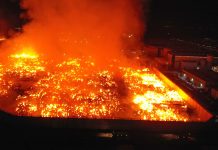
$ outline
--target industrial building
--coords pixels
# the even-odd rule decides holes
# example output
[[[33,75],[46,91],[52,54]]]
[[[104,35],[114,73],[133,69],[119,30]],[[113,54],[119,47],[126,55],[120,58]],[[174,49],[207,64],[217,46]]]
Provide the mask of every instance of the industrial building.
[[[176,70],[189,69],[210,69],[215,65],[213,64],[217,64],[218,60],[218,58],[217,56],[209,55],[197,55],[191,54],[181,53],[170,51],[168,51],[167,55],[160,57],[156,57],[155,60],[156,66],[158,66],[160,68],[171,68]]]
[[[150,46],[149,44],[144,47],[145,51],[151,56],[155,57],[155,66],[162,69],[172,69],[176,70],[191,69],[210,69],[218,64],[218,52],[214,49],[209,49],[203,48],[199,46],[181,43],[176,43],[174,42],[166,44],[168,42],[164,43],[152,43],[152,41]]]
[[[218,81],[218,74],[212,71],[208,70],[204,70],[190,69],[183,69],[180,75],[180,78],[189,83],[195,88],[204,89],[204,91],[208,91],[212,89],[214,87],[218,87],[218,83],[215,81]]]
[[[149,53],[149,56],[154,57],[155,61],[153,61],[153,65],[160,70],[173,73],[175,77],[176,75],[184,83],[189,87],[194,90],[201,92],[203,92],[213,99],[218,99],[218,66],[218,52],[214,49],[206,49],[199,46],[195,46],[182,43],[166,42],[164,43],[155,42],[151,42],[144,48],[147,53]]]

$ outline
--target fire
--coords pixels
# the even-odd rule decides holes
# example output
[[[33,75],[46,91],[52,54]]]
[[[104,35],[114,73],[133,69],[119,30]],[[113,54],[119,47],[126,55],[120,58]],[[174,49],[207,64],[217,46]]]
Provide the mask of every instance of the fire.
[[[26,53],[23,53],[19,54],[11,55],[12,58],[21,59],[34,59],[38,58],[38,56],[33,54]]]
[[[37,53],[35,52],[34,52],[33,48],[29,47],[31,48],[23,48],[23,50],[19,53],[13,54],[10,56],[11,58],[22,59],[37,59],[39,57]]]
[[[20,78],[26,77],[35,76],[37,72],[41,72],[45,71],[45,67],[43,65],[44,62],[41,60],[40,59],[38,55],[32,51],[29,50],[29,49],[20,53],[14,54],[9,57],[9,64],[7,66],[6,73],[11,74],[13,76],[18,75],[16,76],[20,76]]]
[[[15,93],[16,97],[13,103],[13,110],[8,110],[8,112],[23,116],[31,116],[50,117],[83,118],[112,119],[156,120],[163,121],[192,121],[193,117],[189,114],[187,110],[192,108],[187,101],[182,95],[159,78],[152,69],[146,68],[141,69],[131,66],[122,66],[118,64],[111,63],[106,69],[99,68],[91,57],[75,58],[70,58],[59,64],[53,64],[48,67],[49,60],[43,60],[40,56],[35,53],[29,52],[23,52],[11,55],[9,58],[9,63],[0,65],[0,104],[3,98],[7,99],[9,91]],[[198,120],[197,116],[194,120]]]

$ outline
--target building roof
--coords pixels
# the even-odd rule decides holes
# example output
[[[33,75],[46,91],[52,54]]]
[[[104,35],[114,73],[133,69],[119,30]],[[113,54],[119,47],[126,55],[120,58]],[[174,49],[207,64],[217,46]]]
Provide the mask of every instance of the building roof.
[[[212,48],[206,48],[199,45],[197,45],[184,41],[169,40],[165,39],[153,39],[151,40],[147,40],[146,43],[149,44],[159,47],[163,47],[172,49],[172,54],[184,56],[207,56],[207,54],[210,54],[216,57],[218,57],[218,51]]]

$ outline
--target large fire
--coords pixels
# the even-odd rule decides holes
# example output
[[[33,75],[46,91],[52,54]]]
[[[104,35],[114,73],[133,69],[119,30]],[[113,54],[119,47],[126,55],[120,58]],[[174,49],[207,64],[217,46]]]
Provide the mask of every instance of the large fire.
[[[114,60],[108,65],[107,69],[98,67],[92,57],[73,58],[69,58],[59,64],[55,64],[51,61],[45,60],[41,56],[33,52],[26,51],[19,53],[10,55],[7,62],[0,65],[0,108],[15,115],[24,116],[51,117],[84,118],[107,119],[149,120],[168,121],[199,121],[198,113],[194,113],[193,108],[183,96],[177,91],[166,83],[162,81],[160,77],[150,68],[139,68],[127,65],[119,65],[118,61]]]

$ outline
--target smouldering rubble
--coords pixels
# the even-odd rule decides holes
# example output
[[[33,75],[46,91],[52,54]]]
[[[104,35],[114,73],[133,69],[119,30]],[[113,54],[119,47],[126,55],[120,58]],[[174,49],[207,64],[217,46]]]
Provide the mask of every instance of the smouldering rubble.
[[[160,79],[152,69],[146,68],[142,69],[131,66],[123,66],[113,63],[109,64],[106,70],[97,66],[91,57],[75,58],[68,59],[62,63],[52,65],[47,61],[42,59],[36,54],[21,53],[12,55],[8,59],[8,63],[0,64],[0,107],[10,113],[20,116],[49,117],[83,118],[104,119],[148,120],[169,121],[192,121],[193,117],[187,112],[191,107],[181,94]],[[9,109],[6,105],[1,105],[2,101],[7,101],[7,97],[12,93],[16,95]]]

